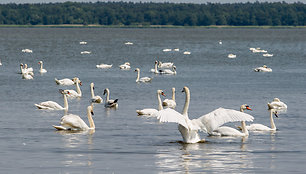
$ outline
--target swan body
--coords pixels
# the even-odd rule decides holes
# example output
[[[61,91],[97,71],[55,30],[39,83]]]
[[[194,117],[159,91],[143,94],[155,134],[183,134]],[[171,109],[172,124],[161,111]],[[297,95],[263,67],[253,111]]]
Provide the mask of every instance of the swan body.
[[[30,49],[22,49],[22,52],[27,53],[31,53],[34,52]]]
[[[0,58],[0,66],[2,66],[2,62]]]
[[[89,51],[82,51],[81,54],[91,54],[91,52]]]
[[[212,135],[219,136],[248,136],[249,134],[248,130],[247,130],[245,121],[241,121],[241,126],[242,132],[241,132],[238,130],[231,127],[225,126],[220,127],[215,130],[214,130]],[[246,104],[242,105],[241,104],[240,111],[243,112],[245,111],[243,110],[253,110]]]
[[[222,43],[221,39],[219,42],[220,46]]]
[[[162,102],[162,106],[170,108],[175,109],[176,105],[175,96],[175,88],[172,88],[172,99],[166,99]]]
[[[219,108],[211,112],[196,119],[190,120],[188,116],[188,111],[190,99],[190,92],[188,87],[184,87],[183,92],[187,93],[186,94],[186,98],[184,107],[183,114],[181,114],[174,110],[170,108],[164,109],[157,113],[157,119],[161,122],[169,122],[178,123],[178,128],[180,132],[185,143],[195,143],[203,141],[198,134],[198,130],[206,132],[210,135],[214,133],[212,132],[222,125],[228,122],[245,121],[250,121],[254,119],[251,115],[234,110],[230,109]]]
[[[55,81],[57,85],[61,85],[66,86],[74,85],[75,83],[73,80],[66,78],[59,80],[55,78]]]
[[[154,116],[156,116],[157,112],[163,109],[161,100],[160,95],[161,95],[165,96],[164,92],[161,90],[157,90],[158,107],[158,111],[157,109],[149,108],[144,109],[140,110],[136,110],[136,113],[139,115]]]
[[[91,94],[91,101],[94,103],[102,103],[103,101],[102,97],[98,95],[95,95],[94,92],[94,83],[92,83],[90,84]]]
[[[268,103],[269,110],[270,109],[285,110],[287,110],[287,105],[283,102],[279,100],[281,99],[277,98],[274,98],[272,102],[270,103]]]
[[[190,55],[192,53],[188,51],[186,51],[182,53],[185,55]]]
[[[247,130],[250,131],[275,131],[276,129],[275,122],[274,124],[273,114],[277,117],[278,117],[277,112],[277,110],[275,109],[269,109],[270,113],[270,123],[271,127],[266,126],[262,124],[252,124],[248,126],[246,126]]]
[[[66,90],[64,91],[69,93],[68,94],[67,96],[70,98],[73,98],[82,97],[82,93],[79,85],[82,85],[82,82],[78,79],[80,78],[74,77],[72,81],[74,81],[76,87],[76,91],[74,90]]]
[[[124,70],[128,70],[132,67],[130,67],[130,63],[129,62],[125,62],[125,63],[119,66],[119,68]]]
[[[68,92],[64,92],[66,91],[60,89],[59,92],[63,95],[64,101],[64,107],[63,107],[56,102],[52,101],[48,101],[42,102],[38,104],[34,104],[38,109],[51,110],[64,110],[68,111],[68,105],[67,96]]]
[[[172,66],[172,70],[169,69],[165,69],[159,70],[160,75],[161,74],[165,74],[174,75],[176,74],[176,66]]]
[[[34,79],[32,75],[28,73],[22,73],[22,79],[30,80]]]
[[[160,60],[158,63],[158,67],[161,68],[172,68],[172,67],[174,64],[175,63],[169,62],[162,63]]]
[[[86,45],[88,43],[86,41],[85,41],[78,42],[82,45]]]
[[[96,68],[105,69],[113,67],[112,66],[112,64],[108,65],[110,64],[99,64],[101,65],[96,65]]]
[[[273,54],[269,54],[267,53],[262,55],[265,57],[273,57]]]
[[[92,106],[88,106],[87,109],[87,115],[89,123],[90,126],[89,126],[84,122],[80,116],[72,114],[64,115],[61,119],[60,124],[62,125],[58,126],[56,126],[54,125],[52,126],[58,130],[62,130],[77,131],[91,130],[95,130],[95,126],[94,122],[92,118],[93,112],[93,108]]]
[[[148,77],[144,77],[140,78],[140,70],[141,69],[137,68],[136,67],[135,72],[137,72],[137,75],[136,82],[142,82],[146,83],[147,82],[151,82],[152,80],[152,78]]]
[[[40,61],[37,63],[40,64],[40,68],[39,72],[42,73],[46,73],[48,71],[45,69],[43,69],[43,63],[44,62]]]
[[[28,67],[28,65],[26,64],[24,64],[24,68],[26,71],[27,72],[33,72],[33,68],[32,67]]]
[[[266,65],[261,66],[263,67],[258,67],[253,70],[256,72],[272,72],[272,69],[267,67]]]
[[[105,105],[103,105],[107,108],[118,108],[118,102],[117,104],[118,100],[118,99],[113,100],[109,99],[110,93],[109,89],[107,87],[104,91],[103,95],[104,95],[106,94]]]
[[[236,55],[234,54],[228,54],[228,58],[236,58]]]
[[[131,42],[126,42],[125,45],[133,45],[133,43]]]

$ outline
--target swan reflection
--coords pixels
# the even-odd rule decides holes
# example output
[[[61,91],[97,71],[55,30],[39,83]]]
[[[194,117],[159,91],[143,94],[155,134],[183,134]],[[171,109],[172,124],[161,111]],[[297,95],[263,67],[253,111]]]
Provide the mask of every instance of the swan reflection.
[[[183,173],[204,172],[210,172],[214,171],[225,172],[240,172],[246,169],[254,168],[254,166],[251,155],[248,151],[247,144],[247,138],[230,138],[214,137],[212,140],[217,142],[213,142],[208,139],[208,142],[202,143],[191,144],[183,143],[175,143],[175,145],[166,148],[158,149],[156,156],[156,165],[160,168],[162,172],[171,172],[175,173],[179,171]]]

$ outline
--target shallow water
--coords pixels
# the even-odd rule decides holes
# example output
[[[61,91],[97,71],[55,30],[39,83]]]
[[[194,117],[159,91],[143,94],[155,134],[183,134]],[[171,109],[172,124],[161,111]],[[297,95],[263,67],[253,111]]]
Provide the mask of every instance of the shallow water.
[[[0,106],[1,110],[0,129],[0,152],[2,159],[0,163],[2,173],[206,173],[304,173],[306,152],[304,135],[306,118],[304,112],[305,99],[306,51],[305,29],[126,29],[78,28],[0,28],[0,58],[3,64],[0,68]],[[176,88],[177,111],[182,111],[185,95],[180,92],[185,85],[191,89],[191,104],[188,115],[192,118],[196,118],[219,107],[238,109],[241,104],[248,103],[253,110],[249,113],[255,117],[255,122],[269,125],[269,115],[266,104],[276,97],[288,104],[288,112],[281,114],[275,120],[278,131],[270,133],[251,133],[248,138],[234,138],[208,137],[206,133],[201,133],[201,138],[206,138],[206,143],[190,144],[183,144],[176,124],[160,124],[153,118],[137,117],[135,110],[145,108],[157,108],[156,89],[163,89],[169,99],[171,95],[171,86]],[[104,88],[110,88],[111,98],[119,98],[119,106],[117,110],[105,109],[103,104],[95,104],[93,118],[96,125],[95,133],[70,133],[56,132],[51,125],[58,125],[64,111],[42,111],[35,108],[34,103],[51,100],[63,105],[62,96],[58,93],[58,89],[74,89],[74,87],[56,86],[54,79],[79,77],[83,84],[82,89],[83,97],[79,99],[69,100],[69,113],[80,115],[87,123],[86,108],[89,104],[90,92],[89,84],[94,81],[96,95],[102,96]],[[178,75],[155,75],[149,72],[156,59],[164,62],[173,61],[177,67]],[[22,80],[19,71],[19,63],[25,63],[34,68],[34,80]],[[141,68],[141,76],[150,76],[154,78],[150,84],[135,84],[136,74],[133,70],[137,67]],[[251,53],[249,47],[260,47],[275,55],[271,58],[264,57],[259,53]],[[252,69],[265,64],[272,68],[273,73],[255,73]],[[96,69],[95,65],[101,63],[113,64],[113,68],[106,70]],[[131,63],[132,69],[128,71],[122,71],[117,67],[127,61]],[[44,60],[44,68],[49,71],[45,74],[39,74],[38,60]],[[162,52],[166,48],[180,48],[178,52]],[[237,59],[226,58],[229,53],[237,54]],[[34,53],[22,53],[21,49],[32,49]],[[79,41],[87,41],[88,45],[80,45]],[[81,51],[91,51],[91,54],[80,54]],[[184,55],[183,51],[190,51],[191,55]],[[134,45],[125,45],[129,40]],[[218,40],[222,40],[223,44],[219,45]]]

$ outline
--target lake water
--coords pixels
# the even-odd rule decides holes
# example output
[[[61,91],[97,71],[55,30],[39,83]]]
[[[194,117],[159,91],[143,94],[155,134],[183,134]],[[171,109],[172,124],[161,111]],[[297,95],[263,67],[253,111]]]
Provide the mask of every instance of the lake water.
[[[158,29],[84,28],[0,28],[0,58],[3,64],[0,68],[0,139],[1,173],[167,173],[305,173],[306,153],[305,125],[306,121],[305,108],[306,88],[306,29],[204,29],[180,28]],[[248,138],[209,137],[206,133],[200,133],[201,137],[206,139],[206,143],[192,144],[181,144],[182,138],[175,124],[159,124],[155,118],[138,117],[135,110],[146,108],[157,108],[156,90],[162,89],[170,99],[172,86],[176,88],[177,111],[182,112],[185,95],[180,92],[184,86],[189,86],[191,93],[191,105],[189,109],[189,118],[196,118],[220,107],[238,110],[241,104],[249,104],[253,111],[248,112],[255,117],[254,123],[270,125],[267,103],[278,97],[288,105],[288,111],[274,120],[278,129],[275,133],[258,133],[251,132]],[[70,134],[55,131],[52,125],[58,125],[64,111],[42,111],[35,108],[34,103],[51,100],[63,105],[63,100],[57,89],[74,89],[74,86],[59,86],[55,84],[54,77],[59,79],[79,77],[82,82],[83,97],[79,99],[69,100],[69,113],[80,115],[87,124],[86,111],[90,97],[90,83],[95,82],[95,94],[102,96],[104,88],[110,88],[111,98],[118,98],[119,109],[105,109],[103,104],[95,104],[94,108],[95,134],[82,133]],[[177,75],[155,75],[150,72],[155,60],[174,62],[177,68]],[[25,63],[34,68],[34,80],[24,80],[19,73],[19,63]],[[154,77],[150,84],[137,84],[134,69],[141,68],[141,76]],[[273,54],[273,57],[263,57],[261,53],[251,53],[250,47],[259,47]],[[272,68],[273,73],[257,73],[252,69],[265,64]],[[101,63],[113,64],[113,68],[106,70],[98,69],[94,66]],[[132,67],[130,71],[121,71],[118,66],[129,61]],[[40,59],[44,62],[44,67],[48,72],[42,75],[38,73]],[[229,53],[237,54],[237,59],[226,58]],[[180,51],[162,52],[166,49],[180,48]],[[32,49],[34,53],[23,53],[21,49]],[[91,54],[80,54],[81,51],[91,51]],[[80,45],[79,41],[87,41],[87,45]],[[190,51],[191,55],[184,55],[183,51]],[[134,45],[125,45],[129,41]],[[221,39],[223,44],[218,44]]]

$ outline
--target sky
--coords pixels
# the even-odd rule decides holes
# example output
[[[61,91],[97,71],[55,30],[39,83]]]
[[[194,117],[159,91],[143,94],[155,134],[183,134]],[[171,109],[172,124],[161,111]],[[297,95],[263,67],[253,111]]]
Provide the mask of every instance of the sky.
[[[209,2],[214,3],[228,3],[247,2],[257,2],[255,1],[262,2],[280,2],[284,1],[288,3],[300,2],[305,3],[306,3],[306,0],[70,0],[68,1],[77,2],[98,2],[96,1],[104,2],[108,1],[117,2],[121,1],[128,2],[161,2],[180,3],[205,3]],[[17,4],[24,3],[48,3],[53,2],[51,3],[60,2],[65,2],[69,0],[0,0],[0,4],[15,3],[19,3]]]

